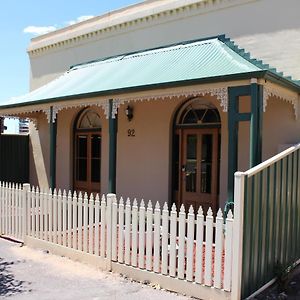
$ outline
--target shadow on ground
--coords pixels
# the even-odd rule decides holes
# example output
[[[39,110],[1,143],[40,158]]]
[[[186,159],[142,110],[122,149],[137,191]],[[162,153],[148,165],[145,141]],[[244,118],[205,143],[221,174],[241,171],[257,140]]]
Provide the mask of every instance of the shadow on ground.
[[[297,268],[290,273],[289,273],[287,277],[284,281],[280,282],[277,281],[276,283],[252,299],[259,300],[286,300],[284,299],[293,300],[299,300],[300,298],[300,266],[297,267]]]
[[[28,283],[24,281],[17,280],[13,274],[10,269],[10,266],[15,265],[13,264],[18,263],[21,261],[14,262],[10,262],[6,261],[2,258],[0,258],[0,297],[6,296],[10,296],[31,291],[24,285],[28,285]]]

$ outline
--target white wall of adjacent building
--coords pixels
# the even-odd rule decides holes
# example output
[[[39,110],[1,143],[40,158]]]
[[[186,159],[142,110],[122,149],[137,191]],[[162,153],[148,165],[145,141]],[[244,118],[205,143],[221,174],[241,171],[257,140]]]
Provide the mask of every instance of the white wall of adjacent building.
[[[31,73],[30,86],[34,89],[52,80],[70,68],[72,65],[113,55],[155,47],[187,40],[198,39],[224,34],[233,39],[239,46],[243,47],[255,57],[263,60],[286,74],[300,79],[300,20],[299,16],[300,6],[300,0],[232,0],[210,1],[173,1],[163,0],[161,1],[149,1],[74,25],[70,27],[33,39],[29,47]],[[195,4],[184,9],[179,7],[187,3]],[[149,18],[143,18],[148,14]]]

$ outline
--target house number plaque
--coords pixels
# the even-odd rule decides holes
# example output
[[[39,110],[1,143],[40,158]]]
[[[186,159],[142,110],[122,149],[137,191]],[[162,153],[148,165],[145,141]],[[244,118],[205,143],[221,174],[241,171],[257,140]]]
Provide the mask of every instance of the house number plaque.
[[[135,137],[135,129],[128,129],[127,131],[128,137]]]

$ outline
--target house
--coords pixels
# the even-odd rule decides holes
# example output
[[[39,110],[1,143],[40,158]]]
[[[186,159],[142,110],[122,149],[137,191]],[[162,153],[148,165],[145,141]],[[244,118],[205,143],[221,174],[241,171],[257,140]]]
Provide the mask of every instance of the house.
[[[165,0],[161,1],[145,1],[32,39],[28,49],[31,69],[30,94],[14,98],[0,105],[1,116],[14,116],[30,119],[30,184],[42,186],[101,193],[115,192],[119,195],[149,199],[156,201],[198,206],[202,205],[206,210],[210,205],[214,211],[233,200],[233,175],[236,170],[245,170],[276,154],[286,145],[295,144],[300,140],[300,123],[298,113],[300,86],[300,37],[299,1],[259,0],[180,0],[176,1]]]

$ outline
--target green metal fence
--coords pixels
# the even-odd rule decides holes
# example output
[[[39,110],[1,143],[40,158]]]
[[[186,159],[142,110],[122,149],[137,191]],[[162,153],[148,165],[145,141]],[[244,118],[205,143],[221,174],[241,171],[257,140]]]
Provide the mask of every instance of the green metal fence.
[[[243,239],[242,268],[241,287],[242,299],[247,297],[272,280],[277,274],[293,264],[300,258],[300,144],[292,147],[278,155],[244,173],[239,172],[242,179],[242,191],[245,195],[239,198],[243,200],[244,211],[243,222]]]
[[[29,182],[29,135],[6,135],[1,134],[0,137],[0,181],[12,182],[19,183],[24,183]]]

